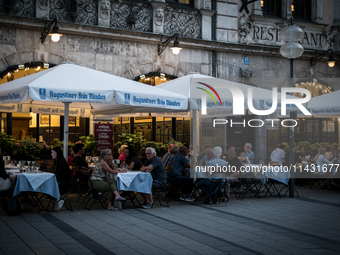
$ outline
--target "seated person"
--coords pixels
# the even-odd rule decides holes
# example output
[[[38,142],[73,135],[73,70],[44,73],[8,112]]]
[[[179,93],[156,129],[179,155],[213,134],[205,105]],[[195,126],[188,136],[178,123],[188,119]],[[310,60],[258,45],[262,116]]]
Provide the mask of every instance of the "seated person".
[[[227,152],[228,164],[228,168],[230,165],[230,169],[235,169],[236,171],[231,173],[225,180],[225,190],[227,202],[229,201],[230,184],[237,183],[239,183],[239,179],[237,178],[240,174],[240,171],[242,164],[238,157],[236,157],[236,153],[234,149],[229,149]]]
[[[338,161],[340,159],[340,155],[338,149],[338,145],[334,144],[333,144],[331,148],[331,151],[328,153],[327,158],[330,162],[334,163]]]
[[[139,158],[142,164],[143,165],[144,165],[147,159],[146,156],[145,152],[145,148],[142,148],[139,152]]]
[[[199,181],[197,187],[199,188],[208,196],[204,203],[209,203],[211,197],[214,196],[218,189],[218,187],[216,187],[212,190],[211,191],[211,186],[223,186],[224,184],[224,178],[221,178],[222,168],[220,172],[219,172],[217,168],[212,168],[215,172],[211,174],[211,178],[207,178],[203,180]],[[222,148],[218,146],[214,147],[212,151],[213,151],[214,158],[209,161],[208,160],[207,166],[213,166],[211,167],[221,166],[219,167],[227,166],[228,163],[224,160],[220,158],[220,157],[222,153]],[[216,198],[212,198],[214,200],[214,204],[216,202]]]
[[[212,160],[214,157],[213,150],[210,148],[206,148],[205,150],[205,154],[203,158],[201,159],[200,164],[201,165],[203,166],[208,164],[208,161]]]
[[[330,161],[325,157],[326,150],[327,149],[323,147],[319,149],[319,155],[317,161],[316,159],[316,164],[318,169],[318,173],[320,173],[326,175],[326,177],[329,177],[326,183],[323,184],[328,186],[326,187],[329,188],[332,185],[338,186],[334,182],[332,178],[333,176],[333,171],[335,171],[335,169],[333,167],[333,163]],[[325,186],[320,186],[323,187]]]
[[[169,166],[174,156],[178,153],[179,149],[178,146],[172,145],[174,146],[171,146],[170,150],[162,157],[162,161],[165,167]]]
[[[254,158],[254,152],[250,149],[252,149],[252,145],[250,143],[246,143],[244,146],[245,155],[241,156],[238,157],[242,164],[243,162],[243,164],[247,163],[248,160],[250,164],[253,164]]]
[[[62,151],[60,147],[54,147],[51,152],[51,155],[54,160],[54,163],[53,168],[58,184],[59,188],[60,196],[64,197],[68,190],[70,184],[72,173],[68,164],[66,160],[63,155]],[[56,205],[55,203],[54,209],[57,211],[61,209],[64,203],[64,200],[59,200],[59,201]]]
[[[133,147],[131,146],[129,146],[125,148],[124,157],[125,155],[125,161],[122,162],[120,166],[122,169],[125,164],[129,170],[139,171],[142,166],[143,166]]]
[[[280,144],[275,150],[274,149],[270,156],[270,160],[274,162],[278,162],[278,165],[282,165],[283,161],[284,163],[285,157],[285,146],[284,144]]]
[[[108,174],[116,174],[119,172],[128,172],[125,168],[122,171],[118,171],[113,163],[112,151],[109,149],[104,149],[101,153],[101,159],[98,163],[96,167],[90,177],[94,189],[102,190],[104,191],[108,191],[108,210],[116,211],[120,209],[113,207],[113,198],[118,201],[125,200],[118,192],[116,180],[108,178]]]
[[[77,143],[74,148],[74,152],[75,154],[74,156],[72,165],[79,169],[80,170],[82,168],[88,169],[88,163],[85,161],[84,156],[85,151],[84,146],[85,145],[81,143]],[[77,176],[81,175],[80,171],[79,173],[78,171]]]
[[[125,148],[128,147],[128,146],[124,144],[125,145],[121,145],[120,149],[118,151],[119,155],[118,160],[120,160],[120,162],[126,161],[125,160],[125,155],[124,157]]]
[[[71,177],[72,173],[68,164],[66,160],[63,155],[62,151],[60,147],[54,147],[51,152],[51,155],[54,160],[54,164],[53,167],[59,187],[60,194],[61,196],[67,193],[69,185],[70,185]]]
[[[167,177],[165,172],[165,168],[163,162],[157,157],[156,156],[156,151],[151,147],[147,147],[146,150],[146,154],[147,160],[144,165],[140,170],[142,172],[150,172],[153,178],[152,188],[164,188],[167,184]],[[144,203],[142,204],[142,208],[149,209],[153,207],[153,199],[152,194],[147,194],[143,193]]]
[[[5,163],[4,163],[1,151],[1,147],[0,149],[0,191],[3,191],[8,190],[12,187],[15,180],[14,179],[13,175],[8,175],[5,170]]]
[[[170,174],[171,182],[176,183],[183,185],[183,189],[182,192],[183,192],[180,198],[181,200],[191,202],[195,200],[196,199],[190,198],[191,194],[194,187],[193,181],[189,176],[185,176],[184,174],[184,170],[186,167],[190,167],[190,165],[189,161],[186,157],[188,152],[186,146],[181,146],[178,153],[174,156],[170,164],[172,168],[172,170]]]
[[[69,166],[72,166],[73,165],[73,161],[74,155],[75,155],[73,151],[72,146],[69,145],[68,148],[68,162]]]
[[[310,161],[311,156],[308,152],[307,148],[305,147],[301,147],[301,153],[299,157],[299,160],[301,164],[304,160],[306,163],[309,159]]]
[[[209,145],[205,146],[204,152],[203,150],[198,156],[197,160],[200,161],[201,161],[204,156],[206,155],[205,150],[208,148],[212,148],[210,147],[212,146]]]

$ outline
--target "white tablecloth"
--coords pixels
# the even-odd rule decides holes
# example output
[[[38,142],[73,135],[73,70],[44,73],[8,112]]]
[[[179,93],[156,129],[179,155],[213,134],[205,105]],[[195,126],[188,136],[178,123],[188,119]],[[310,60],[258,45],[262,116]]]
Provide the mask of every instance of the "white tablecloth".
[[[55,175],[50,173],[40,173],[36,174],[18,174],[17,176],[17,180],[14,192],[13,196],[14,195],[15,196],[21,192],[34,192],[47,194],[58,199],[59,199],[60,195],[58,187],[58,184]]]
[[[251,166],[253,171],[254,169],[256,173],[255,177],[259,179],[260,179],[263,184],[269,180],[267,179],[272,179],[278,181],[287,185],[289,181],[290,177],[290,175],[289,171],[284,171],[284,167],[280,166],[269,166],[265,165],[265,166],[253,164]]]
[[[118,191],[124,190],[125,191],[132,191],[144,193],[151,194],[152,184],[153,180],[151,175],[150,173],[140,172],[127,172],[125,173],[118,173],[117,176],[117,181]]]

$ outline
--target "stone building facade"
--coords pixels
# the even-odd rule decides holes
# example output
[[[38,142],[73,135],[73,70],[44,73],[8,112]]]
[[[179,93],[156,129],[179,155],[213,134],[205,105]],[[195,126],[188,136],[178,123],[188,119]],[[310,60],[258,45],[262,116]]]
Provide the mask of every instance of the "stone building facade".
[[[294,72],[297,79],[308,78],[339,78],[340,73],[339,63],[332,68],[327,66],[327,55],[312,68],[310,60],[326,50],[333,49],[335,58],[339,58],[340,40],[340,2],[335,0],[295,0],[292,7],[292,0],[257,1],[244,6],[242,0],[186,0],[160,1],[94,0],[41,0],[9,1],[5,0],[0,3],[0,71],[12,66],[34,61],[58,64],[67,61],[130,79],[151,72],[161,72],[179,77],[194,72],[265,88],[272,89],[273,80],[279,78],[287,81],[280,86],[288,85],[290,69],[289,61],[280,55],[279,48],[284,43],[279,36],[280,29],[289,24],[292,17],[294,23],[302,28],[305,33],[301,43],[305,50],[304,54],[295,61]],[[178,32],[180,45],[183,49],[179,55],[174,55],[167,49],[160,55],[156,52],[163,33],[163,40]],[[47,38],[43,44],[40,39],[42,30],[54,17],[58,20],[59,31],[63,34],[59,42],[54,43]],[[267,142],[267,129],[254,130],[255,149],[259,159],[266,157],[268,151],[273,145],[263,147]],[[332,83],[334,90],[340,89],[340,84]]]

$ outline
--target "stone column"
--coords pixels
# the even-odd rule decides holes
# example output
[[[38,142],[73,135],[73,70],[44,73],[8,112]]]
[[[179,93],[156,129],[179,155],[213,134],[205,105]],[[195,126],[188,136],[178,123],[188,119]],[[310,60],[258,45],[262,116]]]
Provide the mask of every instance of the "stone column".
[[[215,13],[215,11],[208,10],[202,9],[200,10],[202,17],[202,39],[207,40],[212,40],[212,17]]]
[[[216,39],[217,41],[238,43],[238,4],[237,0],[218,0],[217,5],[217,10]]]
[[[98,3],[98,25],[101,26],[106,27],[110,27],[110,11],[111,9],[110,0],[99,0]]]
[[[259,0],[255,2],[254,3],[254,15],[259,15],[263,16],[263,12],[261,6],[261,1]]]
[[[323,24],[323,10],[322,6],[323,4],[323,0],[312,0],[312,21],[314,22]],[[335,0],[334,2],[336,2]]]
[[[45,18],[49,19],[49,1],[47,0],[40,0],[36,1],[36,17],[39,18]]]
[[[166,5],[165,0],[161,2],[151,2],[151,4],[153,8],[153,33],[158,34],[163,34],[164,25],[165,11]]]
[[[267,157],[267,129],[265,125],[264,126],[260,128],[256,128],[255,135],[255,145],[253,150],[256,151],[256,155],[255,156],[257,164],[259,161],[264,160],[266,161]],[[265,119],[267,119],[263,116],[257,116],[257,118],[262,120],[265,124],[266,123]]]
[[[291,19],[292,15],[292,11],[291,8],[292,4],[292,0],[282,0],[281,7],[281,11],[282,9],[281,13],[282,17],[287,19]]]

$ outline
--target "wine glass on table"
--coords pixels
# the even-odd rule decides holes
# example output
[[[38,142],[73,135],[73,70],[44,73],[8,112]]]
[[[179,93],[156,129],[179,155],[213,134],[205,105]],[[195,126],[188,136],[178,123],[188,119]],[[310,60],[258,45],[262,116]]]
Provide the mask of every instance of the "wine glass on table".
[[[88,167],[91,163],[91,156],[86,156],[85,159],[88,164]]]

